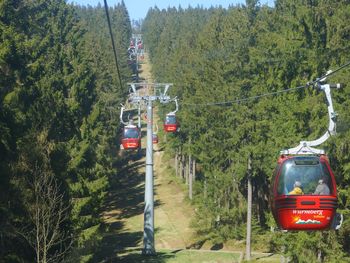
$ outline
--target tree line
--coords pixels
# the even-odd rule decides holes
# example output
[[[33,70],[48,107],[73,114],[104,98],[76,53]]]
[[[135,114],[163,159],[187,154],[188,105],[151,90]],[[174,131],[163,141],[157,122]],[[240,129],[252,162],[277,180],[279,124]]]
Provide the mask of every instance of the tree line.
[[[99,214],[109,186],[109,180],[117,175],[117,154],[119,143],[119,120],[118,105],[125,100],[127,88],[119,86],[104,9],[100,4],[96,7],[68,5],[64,0],[15,1],[11,0],[1,0],[0,8],[0,175],[0,262],[77,262],[85,256],[85,261],[89,259],[101,240],[101,222]],[[131,33],[131,25],[124,1],[109,9],[118,53],[123,85],[131,79],[131,72],[128,67],[126,51]]]
[[[158,9],[157,7],[150,9],[142,25],[143,38],[150,55],[154,77],[157,81],[174,83],[173,95],[179,98],[180,109],[178,115],[181,125],[180,132],[173,136],[167,136],[166,150],[175,157],[176,173],[193,189],[188,179],[194,180],[192,202],[197,208],[194,223],[199,237],[198,243],[208,240],[217,245],[230,240],[241,240],[245,239],[247,196],[247,172],[248,158],[251,157],[251,170],[253,189],[253,242],[257,248],[262,242],[273,252],[283,253],[296,262],[337,262],[349,260],[349,180],[349,153],[350,133],[348,127],[349,117],[349,86],[333,92],[334,107],[338,114],[338,133],[321,146],[328,153],[338,186],[339,211],[345,215],[343,226],[339,231],[286,233],[270,232],[270,228],[275,226],[269,207],[271,177],[280,151],[298,145],[301,140],[312,140],[321,136],[328,127],[327,109],[323,93],[312,87],[306,87],[283,93],[287,89],[300,87],[349,61],[349,27],[347,23],[350,6],[348,1],[331,2],[326,0],[312,1],[276,0],[274,7],[259,4],[258,0],[247,0],[244,5],[231,6],[226,9],[219,7],[206,8],[199,7]],[[328,78],[331,83],[349,81],[349,67]],[[196,163],[196,169],[184,169],[185,165],[193,168],[193,159]],[[160,112],[163,116],[169,109],[164,107]],[[275,95],[259,97],[260,94],[275,93]],[[228,102],[217,106],[216,102]]]

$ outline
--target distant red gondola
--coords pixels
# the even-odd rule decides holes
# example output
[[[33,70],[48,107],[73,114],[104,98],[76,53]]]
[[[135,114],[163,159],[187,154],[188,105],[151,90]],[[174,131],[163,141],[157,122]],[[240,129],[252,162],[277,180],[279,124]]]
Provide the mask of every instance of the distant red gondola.
[[[176,112],[177,112],[179,107],[178,104],[177,98],[174,99],[174,100],[176,104],[176,108],[175,111],[171,112],[167,114],[164,123],[164,130],[167,132],[177,132],[179,128],[179,124],[177,119],[176,116]]]
[[[152,140],[153,144],[157,144],[158,142],[158,138],[157,134],[153,134],[152,136]]]
[[[133,125],[128,125],[124,127],[124,128],[122,140],[122,145],[124,149],[129,150],[133,150],[138,149],[141,145],[141,134],[137,126]]]
[[[178,128],[178,123],[175,114],[167,114],[166,117],[164,124],[164,130],[167,132],[176,132]]]

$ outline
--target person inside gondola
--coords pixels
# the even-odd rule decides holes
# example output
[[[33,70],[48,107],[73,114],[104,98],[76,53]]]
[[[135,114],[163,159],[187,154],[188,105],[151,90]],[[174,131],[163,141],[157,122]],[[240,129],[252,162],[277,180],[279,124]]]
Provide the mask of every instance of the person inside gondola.
[[[303,193],[302,186],[300,181],[295,181],[294,186],[293,185],[294,189],[288,193],[291,195],[302,195]]]
[[[326,183],[325,178],[323,178],[318,181],[318,184],[315,190],[314,194],[317,195],[328,195],[330,194],[330,190],[327,184]]]

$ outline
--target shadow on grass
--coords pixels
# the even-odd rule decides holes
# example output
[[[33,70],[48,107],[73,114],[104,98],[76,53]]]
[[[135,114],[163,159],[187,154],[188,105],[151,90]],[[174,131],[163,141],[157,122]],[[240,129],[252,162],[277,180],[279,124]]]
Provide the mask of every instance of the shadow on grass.
[[[124,220],[131,217],[142,215],[144,212],[144,189],[145,171],[140,169],[145,165],[144,158],[145,151],[143,148],[140,153],[134,152],[129,152],[127,156],[118,162],[117,167],[119,167],[117,175],[109,178],[110,184],[109,192],[103,207],[105,222],[102,228],[102,233],[103,237],[95,251],[93,258],[88,262],[163,262],[171,256],[159,252],[155,257],[141,255],[141,250],[136,249],[142,245],[143,232],[139,231],[133,232],[125,229]],[[160,205],[160,201],[154,200],[154,208]],[[135,248],[136,252],[129,253],[131,248]]]
[[[90,262],[120,262],[116,259],[118,255],[127,252],[127,246],[134,247],[140,246],[138,245],[143,235],[142,231],[136,232],[125,232],[119,233],[120,228],[114,229],[110,225],[109,232],[105,234],[101,242],[97,251],[95,252],[93,257]]]
[[[140,76],[139,79],[140,82],[145,82],[148,81],[144,78]]]
[[[197,241],[194,243],[187,246],[186,245],[186,249],[201,249],[204,244],[206,241],[207,240],[201,240]]]
[[[111,184],[111,188],[108,197],[105,202],[104,211],[110,211],[117,208],[120,212],[115,218],[120,220],[143,214],[144,208],[144,187],[145,173],[139,173],[139,167],[144,165],[144,161],[137,161],[129,164],[125,166],[125,168],[120,171],[120,177]],[[159,200],[154,200],[154,209],[161,204]],[[156,192],[154,189],[154,195]],[[156,188],[156,184],[154,187]]]
[[[221,250],[223,247],[223,243],[218,243],[220,244],[216,244],[211,247],[210,250]]]
[[[154,149],[154,152],[163,152],[165,147],[163,146],[158,146],[158,149]]]
[[[128,163],[132,162],[136,162],[141,161],[146,154],[146,149],[142,148],[138,149],[122,150],[120,150],[119,155],[120,156],[122,157],[122,161],[117,162],[116,165],[119,169],[121,166],[122,170],[123,170],[130,168],[129,166],[128,168]]]
[[[166,262],[170,259],[175,257],[175,254],[168,253],[162,252],[157,252],[156,255],[151,256],[149,255],[142,255],[142,251],[141,249],[137,249],[132,251],[128,251],[128,254],[119,256],[118,257],[115,261],[110,261],[113,262],[134,263],[161,263]]]
[[[254,260],[264,259],[273,257],[274,256],[276,255],[272,253],[266,253],[266,255],[258,256],[254,257]]]

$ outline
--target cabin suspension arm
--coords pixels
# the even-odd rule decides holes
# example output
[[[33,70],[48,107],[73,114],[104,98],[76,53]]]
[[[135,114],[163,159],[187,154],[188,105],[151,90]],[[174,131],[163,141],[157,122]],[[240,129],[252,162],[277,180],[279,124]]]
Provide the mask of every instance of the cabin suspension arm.
[[[320,82],[316,82],[319,89],[325,92],[326,97],[327,101],[328,111],[329,123],[327,131],[319,138],[315,140],[309,141],[301,141],[299,145],[296,147],[281,151],[281,154],[324,154],[324,149],[319,149],[314,148],[312,147],[320,145],[323,143],[331,136],[336,134],[336,118],[337,114],[334,110],[332,100],[331,93],[331,89],[334,88],[338,89],[341,88],[341,84],[321,84]]]

